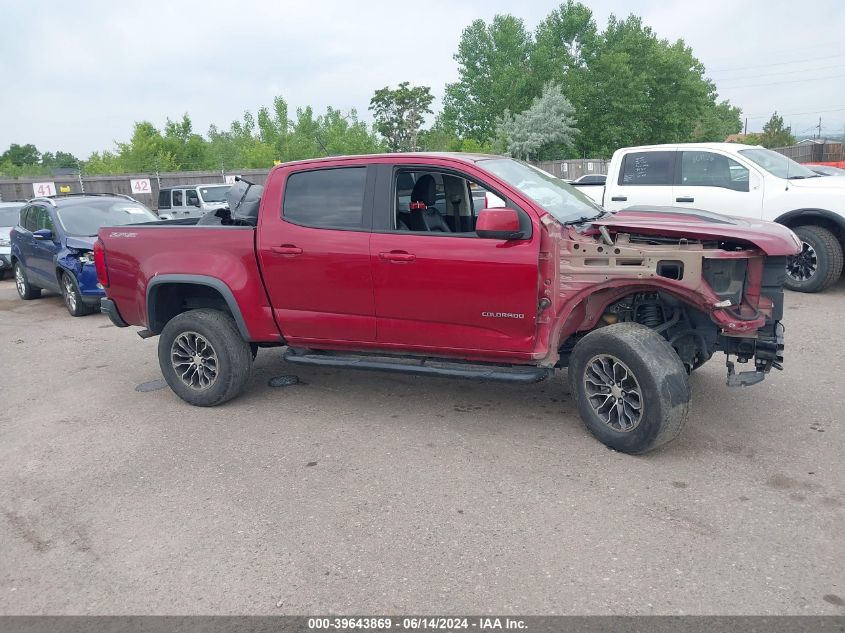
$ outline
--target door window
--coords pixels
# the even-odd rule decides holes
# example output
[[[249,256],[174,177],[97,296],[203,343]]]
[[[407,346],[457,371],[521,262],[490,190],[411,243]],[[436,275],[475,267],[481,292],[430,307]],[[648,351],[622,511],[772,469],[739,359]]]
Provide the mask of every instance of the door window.
[[[462,237],[475,237],[475,221],[478,214],[484,208],[504,207],[505,203],[502,198],[485,186],[471,179],[452,173],[414,169],[403,169],[396,172],[394,179],[394,199],[391,229],[399,231],[444,234],[458,234]]]
[[[199,207],[200,205],[198,194],[195,189],[190,189],[185,191],[186,195],[186,206],[192,206]]]
[[[21,213],[20,225],[26,230],[31,232],[35,230],[35,212],[34,207],[26,207]]]
[[[55,233],[54,225],[47,209],[40,206],[34,206],[29,214],[29,219],[34,228],[29,230],[35,231],[45,229],[51,230]]]
[[[285,220],[297,224],[310,227],[333,229],[364,229],[364,197],[367,169],[362,167],[314,170],[293,173],[286,179],[282,215]]]
[[[683,151],[681,162],[681,184],[685,186],[708,187],[718,187],[745,192],[749,191],[749,170],[735,161],[725,156],[707,151]]]
[[[673,182],[675,152],[667,151],[656,151],[652,152],[632,152],[625,155],[617,184],[627,186],[671,186]]]
[[[183,206],[183,190],[172,190],[172,207],[179,207]]]

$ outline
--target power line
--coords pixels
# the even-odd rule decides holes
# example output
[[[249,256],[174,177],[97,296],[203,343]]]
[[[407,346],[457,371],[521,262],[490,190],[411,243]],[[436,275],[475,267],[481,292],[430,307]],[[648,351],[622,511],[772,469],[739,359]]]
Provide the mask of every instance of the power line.
[[[812,111],[798,112],[792,112],[782,113],[782,116],[794,116],[812,114],[814,115],[826,113],[835,112],[845,111],[845,105],[839,107],[834,106],[834,109],[816,110]],[[748,118],[764,118],[770,116],[770,114],[761,114],[757,115],[744,115]]]
[[[725,78],[726,81],[738,81],[744,79],[771,76],[777,76],[791,74],[812,72],[842,67],[842,63],[832,64],[834,65],[815,67],[807,69],[803,69],[779,71],[772,73],[754,74],[742,77],[735,77]]]
[[[744,70],[750,70],[760,68],[765,68],[775,66],[780,66],[807,62],[814,61],[837,58],[841,57],[845,57],[845,53],[836,54],[813,58],[807,58],[800,60],[795,60],[784,62],[773,63],[751,66],[716,69],[711,69],[712,72],[738,72]]]
[[[722,86],[722,88],[732,89],[751,88],[796,83],[800,83],[810,81],[819,81],[836,78],[845,77],[843,74],[819,77],[791,80],[778,82],[773,82],[758,84],[742,84],[734,86]]]

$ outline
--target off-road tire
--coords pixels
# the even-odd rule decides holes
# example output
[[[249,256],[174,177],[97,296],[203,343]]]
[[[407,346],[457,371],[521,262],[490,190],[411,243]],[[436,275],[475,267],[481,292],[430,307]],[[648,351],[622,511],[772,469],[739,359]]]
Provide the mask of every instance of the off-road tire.
[[[232,317],[221,311],[210,309],[196,309],[179,314],[167,323],[160,335],[158,349],[159,362],[163,377],[175,394],[191,405],[209,407],[221,404],[237,396],[244,390],[250,379],[252,368],[252,354],[249,343],[243,339]],[[184,382],[174,367],[171,357],[174,341],[181,335],[187,333],[195,333],[207,340],[216,356],[217,370],[216,379],[207,388],[193,388]]]
[[[60,280],[60,287],[62,296],[66,307],[71,316],[78,317],[89,315],[95,311],[95,306],[83,303],[82,296],[74,279],[67,273],[62,273]]]
[[[843,266],[843,252],[842,247],[834,234],[822,227],[809,225],[797,227],[793,230],[802,242],[808,244],[815,252],[817,260],[817,270],[809,279],[802,281],[797,280],[787,274],[785,278],[784,286],[791,290],[800,292],[811,293],[819,292],[827,288],[837,281],[842,274]]]
[[[39,298],[42,292],[42,288],[32,285],[29,281],[25,269],[19,261],[15,261],[14,270],[16,286],[19,296],[23,300],[31,300]]]
[[[571,391],[576,400],[580,415],[587,429],[600,441],[617,451],[634,454],[647,452],[671,441],[680,434],[687,420],[691,395],[688,377],[682,362],[668,341],[648,327],[634,323],[621,323],[600,328],[588,334],[576,344],[571,356],[568,369]],[[619,431],[601,419],[590,403],[586,390],[585,379],[588,366],[594,359],[605,356],[614,357],[628,368],[639,386],[641,393],[641,415],[638,423],[631,431]]]

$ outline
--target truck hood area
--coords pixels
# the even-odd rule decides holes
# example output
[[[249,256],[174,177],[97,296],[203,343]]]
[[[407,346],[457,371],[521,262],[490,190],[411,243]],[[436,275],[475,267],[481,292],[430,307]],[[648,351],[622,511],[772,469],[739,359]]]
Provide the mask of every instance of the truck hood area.
[[[800,189],[810,189],[839,190],[845,195],[845,176],[820,176],[811,178],[793,179],[788,181],[788,186]]]
[[[684,209],[672,207],[648,207],[644,206],[624,210],[611,214],[593,222],[597,226],[605,226],[617,232],[630,232],[663,237],[745,242],[756,247],[769,256],[787,256],[797,254],[801,249],[801,243],[791,230],[784,226],[771,222],[738,218],[695,209]]]

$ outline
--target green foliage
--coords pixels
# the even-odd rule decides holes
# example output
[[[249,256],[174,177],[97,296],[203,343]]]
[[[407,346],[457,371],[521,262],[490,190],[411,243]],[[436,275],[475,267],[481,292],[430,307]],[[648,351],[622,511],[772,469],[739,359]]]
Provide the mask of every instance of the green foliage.
[[[373,112],[374,120],[374,129],[385,139],[390,152],[409,151],[417,151],[419,147],[419,137],[425,114],[433,113],[430,108],[433,99],[428,86],[410,86],[409,82],[401,82],[395,90],[385,87],[376,91],[371,100],[369,110]]]
[[[741,129],[739,110],[725,101],[718,102],[714,84],[706,78],[704,67],[682,40],[671,42],[660,38],[634,14],[622,20],[611,15],[603,32],[599,30],[587,5],[569,0],[547,15],[533,35],[527,32],[522,21],[511,15],[497,15],[490,24],[478,19],[463,32],[455,58],[459,64],[459,81],[446,87],[442,122],[455,136],[489,142],[496,138],[495,122],[508,112],[524,112],[549,81],[559,85],[572,103],[580,131],[575,140],[576,151],[560,146],[561,154],[608,156],[617,148],[630,145],[691,141],[720,140]]]
[[[697,142],[722,142],[730,135],[739,133],[742,129],[741,112],[739,108],[730,105],[726,99],[717,104],[708,105],[700,117],[692,136],[691,140]]]
[[[796,143],[796,139],[791,132],[791,127],[784,125],[783,117],[778,115],[776,111],[764,126],[762,135],[760,135],[760,144],[767,148],[775,148],[789,146]]]
[[[310,107],[298,109],[294,120],[290,120],[288,105],[282,97],[275,97],[272,108],[260,107],[256,115],[248,111],[225,130],[211,124],[205,137],[194,131],[192,121],[187,113],[178,120],[167,119],[162,131],[148,121],[135,122],[131,138],[125,142],[117,142],[114,151],[93,152],[83,164],[83,173],[91,175],[126,173],[145,173],[187,170],[230,170],[269,167],[276,161],[286,161],[332,155],[365,154],[384,151],[383,144],[365,122],[360,121],[354,109],[348,115],[329,107],[324,114],[316,116]],[[33,145],[12,145],[0,158],[0,176],[47,175],[54,167],[77,167],[80,161],[66,152],[46,153],[42,156]]]
[[[15,166],[32,165],[36,165],[40,163],[41,155],[35,146],[31,144],[21,145],[13,143],[0,157],[0,162],[7,162]]]
[[[513,115],[507,110],[497,124],[497,136],[506,154],[518,158],[527,160],[541,158],[542,150],[554,144],[559,148],[571,146],[576,132],[573,117],[574,109],[562,92],[560,87],[550,82],[543,89],[542,95],[534,99],[530,107],[521,113]]]
[[[496,15],[489,26],[482,20],[477,20],[464,30],[454,59],[459,63],[459,81],[446,86],[442,119],[444,125],[459,137],[473,139],[481,143],[492,141],[495,131],[495,122],[506,111],[521,112],[528,108],[541,87],[532,76],[530,63],[533,41],[522,20],[510,15]]]

